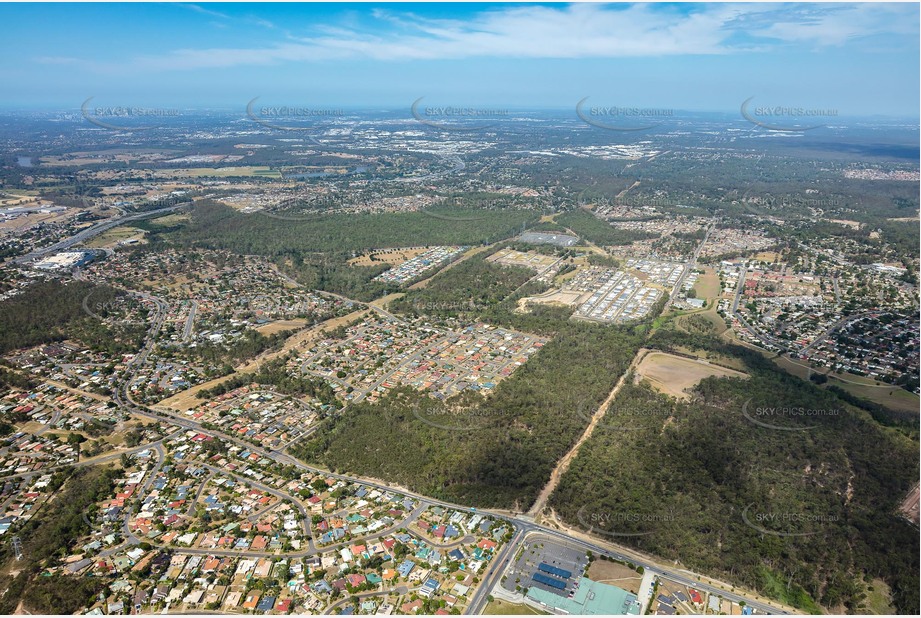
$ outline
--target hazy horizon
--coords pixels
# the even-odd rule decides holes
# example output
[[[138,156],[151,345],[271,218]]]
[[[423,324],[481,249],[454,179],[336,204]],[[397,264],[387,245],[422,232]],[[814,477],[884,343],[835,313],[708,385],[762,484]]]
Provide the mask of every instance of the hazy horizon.
[[[744,100],[755,95],[760,104],[837,110],[840,117],[919,117],[919,6],[915,4],[503,4],[136,4],[91,5],[0,5],[3,22],[13,25],[2,44],[0,75],[10,87],[0,109],[77,109],[91,95],[100,106],[230,107],[260,96],[274,104],[401,109],[423,95],[435,105],[498,105],[524,109],[569,109],[586,96],[593,104],[665,108],[695,112],[733,113]]]

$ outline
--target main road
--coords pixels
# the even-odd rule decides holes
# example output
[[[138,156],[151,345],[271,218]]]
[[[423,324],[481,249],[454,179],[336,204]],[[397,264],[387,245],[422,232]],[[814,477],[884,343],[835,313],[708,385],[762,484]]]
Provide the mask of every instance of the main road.
[[[17,264],[25,264],[43,257],[49,254],[67,250],[75,245],[90,239],[112,228],[129,222],[166,214],[188,206],[188,202],[176,205],[140,213],[112,218],[96,223],[72,236],[44,248],[34,250],[24,255],[14,258],[13,262]]]

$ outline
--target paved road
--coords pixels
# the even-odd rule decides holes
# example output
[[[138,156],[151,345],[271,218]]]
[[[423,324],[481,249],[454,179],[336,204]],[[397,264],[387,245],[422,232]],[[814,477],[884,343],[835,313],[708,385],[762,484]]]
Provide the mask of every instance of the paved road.
[[[75,462],[68,463],[45,467],[39,470],[7,475],[0,477],[0,482],[15,479],[29,479],[37,476],[41,476],[51,472],[71,467],[79,467],[106,464],[120,459],[122,455],[133,455],[151,448],[155,448],[165,440],[169,439],[181,432],[174,432],[154,442],[144,444],[128,449],[113,452],[85,459]]]
[[[201,481],[195,496],[189,503],[189,507],[186,512],[186,517],[191,517],[193,514],[196,506],[200,500],[203,493],[209,481],[210,481],[215,477],[217,473],[213,471]]]
[[[271,495],[279,499],[280,503],[288,502],[293,504],[301,513],[302,517],[301,526],[305,535],[310,536],[309,525],[310,519],[310,515],[306,507],[298,500],[289,494],[280,491],[274,488],[239,474],[225,470],[206,464],[201,464],[213,473],[230,476],[253,487]],[[277,503],[270,508],[278,507]],[[254,514],[261,515],[261,512]]]
[[[199,305],[198,301],[193,299],[190,303],[189,315],[188,316],[183,330],[182,339],[184,342],[188,341],[191,335],[194,323],[194,321]]]
[[[48,430],[55,426],[55,425],[59,420],[61,416],[61,412],[59,410],[55,410],[52,415],[51,419],[41,428],[34,433],[35,436],[40,436]]]
[[[710,235],[713,228],[712,223],[706,230],[704,237],[695,250],[690,261],[684,266],[682,273],[669,296],[669,303],[674,302],[675,298],[680,291],[685,280],[690,272],[696,268],[698,258]]]
[[[359,542],[365,543],[389,536],[401,529],[406,528],[421,515],[427,505],[419,505],[402,520],[377,532],[364,536],[360,539],[356,539],[315,547],[311,540],[308,544],[308,549],[284,552],[279,550],[270,551],[235,550],[211,548],[172,548],[173,550],[188,554],[207,556],[255,558],[272,557],[301,558],[308,557],[328,552],[334,552]],[[129,538],[128,544],[136,544],[142,542],[128,530],[127,534]],[[153,540],[146,540],[152,545],[158,547],[167,547]],[[119,548],[124,549],[124,544]]]
[[[777,348],[783,352],[787,352],[788,348],[787,344],[760,330],[751,325],[738,311],[738,307],[740,303],[747,271],[744,267],[741,269],[731,309],[731,313],[748,332],[752,336]]]
[[[18,264],[25,264],[50,254],[66,250],[75,245],[90,239],[110,229],[128,222],[162,215],[189,206],[188,202],[173,206],[125,216],[117,217],[99,222],[79,232],[75,235],[44,248],[35,250],[25,255],[17,257],[13,261]]]
[[[877,315],[879,311],[870,311],[851,315],[841,318],[835,322],[825,331],[799,352],[799,354],[806,354],[830,336],[841,327],[855,320],[865,317]]]
[[[386,589],[381,588],[380,590],[354,594],[355,595],[349,595],[325,609],[322,615],[332,615],[334,611],[350,603],[352,599],[356,597],[360,600],[379,596],[385,594],[405,595],[420,588],[416,587],[410,587],[406,584],[392,588]],[[358,607],[354,609],[358,612]]]
[[[130,529],[129,522],[136,514],[131,508],[126,508],[124,516],[121,521],[123,537],[123,542],[115,547],[100,552],[99,557],[106,558],[127,548],[127,547],[139,544],[142,541],[136,537]],[[142,485],[132,497],[141,501],[144,495],[148,492],[158,473],[165,459],[165,451],[161,441],[153,446],[157,456],[157,462],[154,468],[145,475],[146,479]]]
[[[501,578],[507,568],[510,559],[517,551],[526,535],[524,529],[519,528],[510,542],[503,547],[491,562],[487,571],[483,577],[482,582],[473,595],[465,611],[466,615],[479,615],[484,610],[490,594],[494,587],[501,582]]]
[[[670,568],[663,568],[656,565],[646,565],[643,560],[637,560],[634,552],[627,551],[623,552],[613,551],[565,534],[561,532],[547,529],[540,526],[534,526],[525,533],[530,543],[537,539],[550,540],[598,554],[603,554],[618,560],[632,563],[658,573],[660,576],[701,591],[706,591],[732,601],[744,601],[747,605],[764,613],[785,615],[790,613],[774,606],[737,593],[730,592],[729,587],[722,589],[702,582],[698,575],[686,570]],[[484,598],[489,593],[485,586],[474,597],[481,603],[477,597],[481,594]],[[498,569],[504,572],[507,566],[500,564]],[[471,602],[470,609],[480,611]],[[501,576],[494,580],[499,581]]]

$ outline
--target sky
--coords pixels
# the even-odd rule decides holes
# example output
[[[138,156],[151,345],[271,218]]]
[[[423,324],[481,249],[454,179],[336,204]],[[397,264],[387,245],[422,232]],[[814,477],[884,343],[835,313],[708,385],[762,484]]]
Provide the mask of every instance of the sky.
[[[312,108],[399,109],[424,96],[427,104],[487,107],[498,109],[571,108],[587,96],[592,105],[650,107],[658,109],[733,112],[750,96],[760,104],[835,110],[841,116],[919,116],[919,7],[918,3],[866,4],[651,3],[621,4],[507,3],[496,4],[360,3],[326,4],[177,3],[71,4],[0,4],[0,22],[5,25],[0,47],[1,108],[10,109],[78,109],[89,96],[95,105],[173,108],[242,107],[257,96],[264,103]]]

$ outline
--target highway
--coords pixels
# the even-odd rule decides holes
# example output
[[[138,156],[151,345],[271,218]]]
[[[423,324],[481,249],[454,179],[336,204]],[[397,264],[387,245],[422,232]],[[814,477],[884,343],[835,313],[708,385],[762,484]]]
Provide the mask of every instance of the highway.
[[[98,222],[72,236],[44,248],[35,250],[27,254],[15,258],[12,262],[23,265],[53,253],[67,250],[75,245],[90,239],[110,229],[129,222],[162,215],[187,207],[188,203],[181,204],[131,215],[117,217]]]

